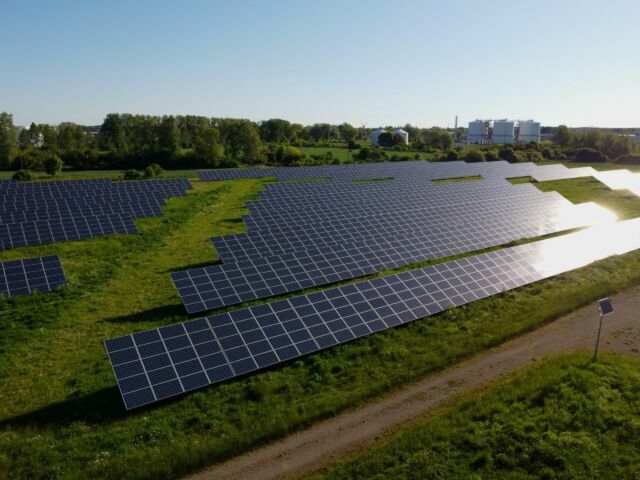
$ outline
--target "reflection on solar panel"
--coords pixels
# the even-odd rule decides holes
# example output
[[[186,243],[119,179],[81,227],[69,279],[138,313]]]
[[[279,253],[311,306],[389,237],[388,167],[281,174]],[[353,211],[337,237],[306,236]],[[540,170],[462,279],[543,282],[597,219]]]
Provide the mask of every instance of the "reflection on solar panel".
[[[307,167],[287,167],[260,169],[222,170],[199,172],[199,177],[205,181],[237,179],[242,178],[275,178],[279,180],[298,180],[316,178],[329,178],[347,181],[375,179],[403,176],[409,177],[418,175],[430,179],[445,179],[480,175],[486,178],[500,179],[530,176],[539,181],[554,180],[587,176],[592,176],[596,171],[589,167],[579,168],[568,168],[561,164],[539,166],[533,163],[521,163],[513,164],[503,161],[476,163],[468,164],[462,161],[450,162],[438,162],[430,163],[422,161],[372,164],[362,164],[338,166],[330,165]]]
[[[107,179],[25,183],[13,181],[0,181],[0,250],[21,246],[25,246],[69,240],[77,240],[116,233],[133,233],[137,231],[134,222],[134,218],[160,216],[167,197],[184,195],[186,190],[192,188],[188,179],[150,180],[135,182],[113,182]]]
[[[245,233],[214,238],[213,242],[223,264],[173,273],[172,279],[188,312],[195,313],[353,278],[426,260],[451,256],[506,244],[524,238],[530,238],[588,226],[603,220],[609,213],[593,204],[574,205],[555,192],[544,193],[531,184],[513,185],[503,179],[507,176],[527,173],[557,175],[569,169],[561,165],[542,167],[532,164],[511,165],[505,162],[482,164],[409,162],[398,164],[387,164],[274,169],[282,178],[314,174],[334,177],[332,181],[267,184],[258,201],[248,202],[249,216],[243,218],[249,230]],[[477,174],[483,174],[483,181],[434,184],[432,178]],[[367,176],[394,175],[391,182],[353,184],[350,179]],[[243,176],[251,173],[242,169]]]
[[[640,218],[517,246],[298,297],[243,309],[104,341],[126,408],[131,409],[244,374],[440,312],[452,306],[458,306],[583,266],[600,259],[640,248]]]
[[[66,284],[67,282],[64,276],[63,270],[58,256],[45,256],[4,262],[0,263],[0,297],[4,296],[11,297],[21,295],[26,295],[37,291],[40,292],[52,291]]]

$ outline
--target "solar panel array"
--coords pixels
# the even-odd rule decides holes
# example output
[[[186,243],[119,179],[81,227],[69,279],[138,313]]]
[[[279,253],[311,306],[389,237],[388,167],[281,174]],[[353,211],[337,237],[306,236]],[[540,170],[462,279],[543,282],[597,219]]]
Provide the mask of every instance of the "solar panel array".
[[[11,297],[22,295],[27,295],[34,292],[45,292],[54,290],[66,284],[67,282],[63,272],[62,266],[58,256],[45,256],[39,257],[10,261],[0,263],[0,296]]]
[[[539,166],[530,162],[512,164],[505,161],[474,163],[468,163],[461,161],[441,162],[410,161],[405,162],[379,163],[375,164],[329,165],[306,167],[285,167],[254,169],[235,169],[198,172],[201,180],[209,181],[248,178],[275,178],[282,181],[310,179],[315,178],[329,178],[348,181],[386,178],[401,175],[423,175],[431,179],[455,178],[479,175],[496,178],[510,178],[530,176],[539,181],[555,180],[591,176],[597,171],[589,167],[577,168],[568,168],[561,164]]]
[[[77,240],[117,233],[136,233],[135,218],[162,216],[161,207],[166,204],[166,198],[184,195],[187,189],[192,188],[188,179],[154,180],[131,182],[114,182],[108,179],[22,183],[14,181],[0,181],[0,251],[11,248],[70,240]]]
[[[132,409],[245,374],[427,316],[583,266],[602,258],[640,248],[640,218],[604,227],[589,229],[559,237],[521,245],[332,289],[150,330],[108,340],[105,344],[126,408]]]
[[[544,193],[530,184],[514,185],[503,180],[510,176],[538,175],[559,176],[567,168],[559,164],[541,168],[532,163],[514,164],[499,162],[471,164],[456,162],[429,164],[425,162],[398,163],[203,172],[202,177],[238,175],[268,174],[283,179],[301,179],[307,177],[334,177],[329,181],[267,184],[258,201],[248,202],[249,215],[244,218],[248,233],[213,238],[213,242],[223,264],[173,273],[172,278],[189,314],[354,278],[426,260],[445,257],[510,243],[519,239],[539,236],[590,225],[589,215],[581,214],[585,206],[575,206],[555,192]],[[484,177],[478,182],[434,183],[430,180],[475,175]],[[353,178],[377,178],[391,176],[394,181],[353,184]]]

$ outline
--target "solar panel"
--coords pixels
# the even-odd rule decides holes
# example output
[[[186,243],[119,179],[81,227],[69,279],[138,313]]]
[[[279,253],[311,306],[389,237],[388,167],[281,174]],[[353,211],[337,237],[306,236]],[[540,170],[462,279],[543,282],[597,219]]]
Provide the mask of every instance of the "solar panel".
[[[580,267],[613,254],[619,254],[640,248],[640,218],[505,249],[301,296],[106,340],[105,345],[126,409],[132,409],[245,374],[430,315]]]
[[[442,258],[498,245],[503,245],[520,238],[534,237],[587,225],[589,220],[582,215],[571,215],[580,207],[572,207],[559,221],[540,216],[536,218],[526,212],[519,220],[505,221],[499,217],[484,225],[480,222],[456,225],[433,225],[421,232],[405,235],[401,231],[390,229],[387,237],[377,237],[369,241],[360,241],[349,244],[336,244],[332,247],[309,249],[297,253],[263,257],[257,255],[238,262],[194,269],[172,274],[172,278],[189,314],[257,299],[358,277],[391,268],[396,268],[429,259]]]
[[[161,207],[166,204],[166,197],[185,195],[187,189],[192,188],[188,179],[150,180],[131,182],[113,182],[107,179],[24,183],[20,182],[0,182],[0,249],[4,249],[70,240],[77,240],[116,233],[137,233],[133,219],[163,215]]]
[[[46,256],[42,257],[38,257],[4,262],[0,263],[0,296],[12,297],[22,295],[26,295],[36,292],[45,292],[54,290],[66,284],[67,282],[58,256]]]

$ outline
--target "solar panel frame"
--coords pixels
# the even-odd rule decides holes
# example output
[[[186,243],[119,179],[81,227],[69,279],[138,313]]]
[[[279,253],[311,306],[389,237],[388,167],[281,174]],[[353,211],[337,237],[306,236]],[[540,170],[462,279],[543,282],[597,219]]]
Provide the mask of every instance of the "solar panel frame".
[[[59,258],[56,254],[51,256],[35,257],[31,258],[0,262],[0,297],[13,297],[23,295],[28,295],[35,292],[47,292],[55,290],[67,284],[63,269]]]

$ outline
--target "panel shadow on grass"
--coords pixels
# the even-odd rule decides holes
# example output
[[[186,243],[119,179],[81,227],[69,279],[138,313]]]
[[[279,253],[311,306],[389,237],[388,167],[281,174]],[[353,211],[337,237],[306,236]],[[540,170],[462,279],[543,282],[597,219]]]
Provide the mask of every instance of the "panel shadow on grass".
[[[76,397],[72,397],[60,402],[54,403],[28,413],[5,419],[0,421],[0,430],[17,427],[44,428],[50,426],[58,427],[71,424],[75,422],[85,422],[95,424],[104,424],[124,418],[127,413],[125,409],[118,389],[114,386],[101,389],[93,393]]]
[[[175,321],[186,321],[186,312],[184,306],[181,304],[176,304],[174,305],[166,305],[127,315],[107,318],[102,321],[113,323],[130,323],[155,322],[165,324],[172,323]]]

